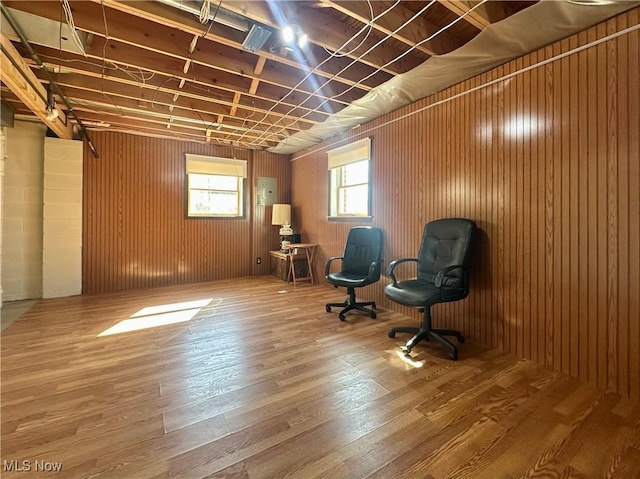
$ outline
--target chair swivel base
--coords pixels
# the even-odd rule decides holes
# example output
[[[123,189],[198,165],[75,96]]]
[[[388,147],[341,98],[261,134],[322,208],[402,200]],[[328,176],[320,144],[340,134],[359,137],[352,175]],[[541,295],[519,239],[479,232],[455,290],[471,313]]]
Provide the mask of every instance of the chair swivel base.
[[[372,319],[376,319],[376,313],[370,309],[364,306],[370,306],[374,309],[376,309],[376,305],[375,302],[356,302],[351,300],[351,298],[347,298],[344,302],[340,303],[326,303],[326,311],[331,312],[331,307],[343,307],[339,314],[339,318],[341,321],[345,321],[345,313],[351,310],[359,310],[369,314]]]
[[[414,335],[402,348],[403,352],[408,355],[416,344],[422,341],[428,341],[433,340],[443,345],[449,349],[449,359],[456,361],[458,358],[458,351],[456,346],[443,336],[455,336],[460,343],[464,343],[465,339],[463,335],[458,331],[445,329],[427,329],[415,327],[394,327],[389,331],[388,336],[393,339],[396,333],[409,333]]]

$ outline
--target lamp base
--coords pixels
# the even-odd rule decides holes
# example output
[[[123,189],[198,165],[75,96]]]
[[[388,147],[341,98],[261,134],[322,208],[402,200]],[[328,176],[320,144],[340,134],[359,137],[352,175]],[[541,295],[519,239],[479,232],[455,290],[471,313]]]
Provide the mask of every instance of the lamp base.
[[[284,247],[290,244],[293,237],[293,235],[281,235],[280,238],[280,243],[281,247],[280,252],[284,253],[288,253],[290,251]]]
[[[281,253],[285,253],[289,251],[285,249],[285,245],[290,244],[293,237],[293,231],[290,225],[286,224],[280,228],[279,232],[281,243]]]

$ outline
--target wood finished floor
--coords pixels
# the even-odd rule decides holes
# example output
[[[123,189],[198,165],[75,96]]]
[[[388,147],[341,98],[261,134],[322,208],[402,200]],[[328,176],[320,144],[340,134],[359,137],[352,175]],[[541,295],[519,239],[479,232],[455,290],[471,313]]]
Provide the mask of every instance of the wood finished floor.
[[[346,323],[324,310],[324,303],[344,298],[343,291],[304,284],[294,288],[270,276],[105,295],[41,301],[2,334],[1,451],[2,477],[147,478],[331,478],[561,478],[640,478],[640,403],[598,389],[530,362],[467,341],[461,348],[459,362],[450,362],[439,345],[415,347],[412,365],[396,354],[406,335],[389,339],[386,333],[391,326],[416,322],[391,311],[381,311],[375,321],[359,313],[349,314]],[[97,335],[123,321],[130,321],[138,312],[138,319],[193,319],[160,327],[104,336]],[[62,464],[61,472],[35,472],[36,461]],[[148,307],[204,300],[206,306],[190,303],[160,311],[142,310]],[[30,472],[8,471],[11,465],[32,467]]]

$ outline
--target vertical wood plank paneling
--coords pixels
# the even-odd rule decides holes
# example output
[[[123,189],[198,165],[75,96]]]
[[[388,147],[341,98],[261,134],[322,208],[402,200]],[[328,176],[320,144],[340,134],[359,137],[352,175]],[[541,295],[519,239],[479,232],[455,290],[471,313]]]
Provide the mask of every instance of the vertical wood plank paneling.
[[[608,268],[607,256],[608,246],[607,242],[608,236],[607,226],[608,220],[607,188],[608,184],[608,163],[616,161],[616,159],[607,159],[607,144],[608,140],[607,133],[608,120],[607,109],[607,76],[609,72],[607,62],[608,57],[606,44],[601,44],[596,47],[597,61],[597,116],[597,128],[595,132],[597,137],[597,183],[598,187],[597,194],[598,200],[597,211],[598,227],[596,231],[598,246],[597,250],[598,266],[598,287],[597,291],[598,299],[598,319],[597,323],[598,351],[598,385],[604,387],[607,383],[607,364],[608,348],[607,313],[608,296],[607,292]],[[606,24],[600,24],[596,28],[598,38],[604,36],[606,29]]]
[[[617,275],[614,286],[618,285],[618,289],[613,291],[618,300],[616,316],[621,319],[617,325],[617,333],[614,337],[617,342],[619,360],[617,366],[618,373],[610,367],[610,377],[618,379],[617,390],[623,391],[626,396],[629,392],[629,328],[628,319],[629,287],[628,283],[630,258],[628,246],[629,230],[629,185],[626,179],[629,178],[629,155],[626,146],[629,142],[626,120],[629,116],[627,103],[629,99],[628,68],[626,54],[627,39],[621,39],[617,44],[615,61],[616,65],[615,73],[616,83],[612,88],[616,93],[615,104],[611,107],[612,116],[611,121],[615,123],[615,128],[617,133],[616,150],[616,156],[619,160],[617,175],[613,186],[618,188],[618,201],[616,214],[619,221],[617,226],[618,236],[614,252],[617,252],[617,258],[611,258],[617,264]],[[618,19],[617,29],[624,29],[629,25],[626,16]]]
[[[327,141],[326,148],[340,140],[354,140],[370,134],[373,138],[374,225],[385,230],[385,261],[416,255],[424,222],[443,216],[458,215],[474,218],[481,229],[470,298],[464,303],[436,306],[434,323],[461,328],[470,337],[631,397],[640,398],[640,254],[640,176],[639,125],[638,30],[430,108],[426,106],[616,32],[640,21],[637,8],[585,32],[539,50]],[[321,244],[317,267],[321,269],[327,257],[341,252],[348,229],[358,223],[327,222],[326,149],[314,147],[313,152],[296,154],[291,169],[293,207],[299,212],[306,239]],[[419,317],[416,312],[387,301],[383,294],[386,278],[364,292],[382,306]],[[378,128],[381,123],[419,109],[417,114]]]
[[[508,349],[505,338],[508,334],[505,325],[505,309],[504,305],[505,287],[504,280],[506,269],[504,253],[505,245],[504,216],[504,138],[499,129],[503,126],[504,112],[504,97],[501,93],[504,88],[504,80],[498,84],[499,89],[494,96],[492,109],[490,113],[492,118],[493,132],[492,145],[495,145],[492,152],[493,176],[496,180],[493,188],[494,204],[494,219],[496,226],[496,234],[495,238],[497,249],[494,255],[495,261],[493,271],[496,278],[495,289],[497,299],[495,320],[497,323],[497,347],[504,350]],[[496,76],[500,77],[504,76],[504,67],[498,67],[495,71]]]
[[[537,314],[537,302],[533,300],[537,286],[536,274],[537,254],[536,230],[537,222],[536,212],[537,178],[536,161],[534,161],[533,150],[534,141],[531,135],[525,135],[523,146],[523,172],[525,187],[523,193],[524,220],[523,225],[524,256],[523,261],[523,273],[525,277],[525,325],[523,329],[524,341],[524,347],[523,356],[532,358],[536,356],[536,323],[533,319]],[[528,80],[523,77],[521,86],[524,94],[523,115],[529,122],[529,128],[532,130],[537,127],[536,116],[533,99],[537,93],[534,88],[535,76],[531,75]],[[525,60],[525,66],[529,66],[537,61],[536,57],[529,55]]]
[[[587,300],[589,305],[588,312],[588,331],[589,345],[587,353],[588,367],[588,380],[593,383],[597,383],[598,374],[597,373],[599,356],[598,347],[598,254],[598,237],[597,233],[599,229],[598,216],[598,195],[597,148],[598,144],[597,127],[597,48],[592,48],[586,51],[588,56],[586,64],[588,78],[586,91],[592,92],[588,96],[587,125],[584,139],[587,143],[586,157],[587,161],[588,185],[587,197],[588,211],[588,222],[584,231],[588,234],[588,247],[586,259],[588,263],[587,274],[589,278]],[[587,31],[587,39],[589,43],[596,40],[596,28]]]
[[[576,161],[578,172],[578,228],[577,234],[579,243],[578,252],[579,261],[577,286],[575,290],[576,296],[580,297],[578,310],[578,320],[580,325],[578,351],[573,353],[579,364],[578,377],[583,380],[589,380],[589,349],[590,345],[589,324],[590,303],[582,295],[589,292],[590,285],[589,270],[589,235],[578,233],[587,230],[589,226],[589,202],[588,139],[588,99],[587,95],[577,95],[577,102],[573,104],[572,110],[577,110],[577,117],[572,117],[572,129],[578,132],[575,145],[578,153]],[[571,57],[576,59],[577,65],[571,70],[577,74],[575,94],[588,89],[588,60],[590,55],[588,51],[583,51]],[[578,35],[578,44],[587,44],[587,34],[584,32]]]
[[[560,360],[561,370],[565,373],[570,373],[570,343],[573,334],[571,330],[571,322],[563,319],[571,317],[570,310],[571,293],[572,287],[570,280],[571,255],[570,250],[571,243],[570,236],[570,216],[571,210],[569,205],[571,192],[569,171],[570,167],[570,130],[565,127],[569,124],[570,96],[569,92],[562,87],[557,89],[556,99],[557,107],[560,111],[560,124],[561,134],[557,136],[560,142],[559,148],[560,168],[559,186],[560,190],[560,214],[556,224],[561,234],[556,236],[556,251],[561,259],[561,289],[568,293],[560,295],[561,318],[556,313],[556,325],[560,332],[557,336],[556,344],[561,354]],[[564,58],[555,64],[556,75],[559,79],[559,84],[563,86],[569,78],[569,58]],[[564,40],[557,45],[553,53],[558,54],[569,51],[569,40]]]
[[[555,176],[554,136],[555,138],[554,123],[553,97],[554,91],[553,64],[548,64],[541,68],[544,72],[544,87],[541,91],[543,95],[543,117],[545,121],[545,133],[542,139],[543,145],[543,153],[542,157],[545,164],[544,191],[544,207],[545,215],[544,228],[545,234],[544,238],[545,258],[544,282],[546,291],[545,298],[545,320],[544,325],[545,335],[544,364],[550,367],[554,367],[554,302],[555,298],[554,289],[556,278],[554,251],[554,220]],[[552,46],[547,46],[545,50],[545,56],[549,58],[552,54]]]
[[[487,203],[488,195],[484,187],[487,183],[487,168],[486,153],[488,146],[490,125],[485,121],[477,122],[475,118],[477,114],[482,118],[486,118],[487,103],[486,99],[486,92],[480,90],[479,94],[472,97],[474,101],[469,115],[470,119],[469,131],[474,131],[474,141],[470,142],[470,147],[474,157],[474,163],[476,167],[476,180],[472,185],[475,195],[472,205],[472,211],[479,206],[480,212],[478,217],[479,233],[475,251],[485,251],[485,253],[476,255],[474,259],[475,271],[480,271],[480,274],[472,277],[472,283],[477,288],[490,289],[490,269],[491,255],[486,233],[489,221]],[[479,303],[479,311],[478,322],[475,329],[475,336],[486,344],[491,344],[491,320],[492,314],[491,310],[492,302],[488,300],[487,295],[481,295]],[[486,73],[472,80],[474,88],[482,83],[486,77]]]
[[[102,157],[96,161],[85,148],[83,282],[83,292],[88,294],[243,276],[268,273],[269,250],[277,244],[277,236],[265,241],[272,227],[264,212],[257,218],[253,191],[254,173],[277,178],[287,201],[290,187],[290,166],[288,157],[259,152],[254,159],[252,151],[150,138],[117,133],[94,132],[91,137]],[[246,219],[185,219],[185,153],[238,158],[249,161],[250,176],[247,180]],[[254,268],[256,255],[263,258],[263,269]],[[257,233],[258,243],[252,244],[253,232]]]
[[[522,245],[522,255],[520,264],[522,279],[522,299],[523,303],[522,316],[523,325],[522,330],[522,356],[531,358],[532,354],[531,348],[532,344],[531,338],[532,312],[532,293],[531,270],[529,266],[532,262],[532,246],[528,236],[532,222],[531,185],[532,177],[531,172],[530,135],[522,135],[522,180],[523,184],[522,191],[522,224],[519,239]],[[531,107],[528,89],[523,76],[518,76],[518,88],[522,96],[522,116],[526,123],[531,124]],[[531,56],[524,59],[523,66],[527,67],[531,65]]]
[[[619,226],[618,197],[621,193],[618,183],[618,144],[617,115],[619,111],[617,102],[618,90],[617,40],[606,43],[606,97],[607,103],[606,119],[607,147],[606,159],[607,173],[607,195],[606,199],[607,209],[607,269],[606,300],[607,322],[607,378],[605,386],[613,390],[618,390],[619,349],[618,344],[619,337],[618,326],[618,259],[619,247],[618,242]],[[606,23],[606,34],[612,34],[616,32],[617,26],[615,20]]]
[[[257,205],[254,199],[254,211],[252,217],[252,231],[250,236],[252,253],[252,275],[259,275],[269,274],[269,264],[270,258],[269,251],[275,250],[279,248],[278,226],[271,225],[272,205]],[[277,203],[291,203],[290,156],[277,155],[257,150],[253,155],[253,170],[252,174],[253,182],[252,190],[255,196],[258,178],[262,177],[277,178]],[[297,212],[294,207],[292,214],[293,230],[298,233]],[[263,259],[259,266],[255,259],[259,257]]]
[[[638,351],[640,351],[640,322],[637,315],[640,310],[640,253],[640,203],[640,139],[640,107],[640,73],[638,67],[640,60],[639,36],[637,34],[627,36],[624,50],[627,55],[628,101],[628,118],[620,118],[621,123],[627,124],[628,130],[627,157],[629,164],[629,171],[628,182],[630,194],[628,205],[628,214],[630,230],[628,239],[629,251],[634,253],[630,255],[629,270],[629,277],[624,280],[629,286],[629,306],[627,319],[629,332],[629,395],[636,398],[640,396],[640,359]],[[640,23],[640,10],[637,9],[628,14],[629,25],[636,25]]]
[[[569,295],[569,314],[566,316],[571,318],[569,329],[571,333],[567,339],[569,343],[568,349],[569,373],[575,377],[580,376],[580,368],[579,345],[581,334],[580,314],[576,314],[581,305],[580,298],[580,292],[584,286],[581,282],[580,267],[582,260],[580,253],[579,235],[580,227],[580,182],[581,172],[579,166],[580,159],[579,150],[579,131],[578,126],[581,122],[581,106],[578,93],[579,85],[582,80],[578,68],[578,55],[573,55],[563,60],[565,68],[564,76],[567,80],[571,79],[571,72],[577,72],[575,85],[563,99],[567,115],[566,119],[567,125],[572,126],[568,129],[568,142],[574,148],[568,148],[568,157],[566,161],[568,165],[569,187],[568,198],[569,224],[565,225],[568,230],[569,239],[567,248],[570,265],[568,283]],[[578,45],[578,37],[574,36],[569,39],[569,50],[575,49]]]
[[[514,179],[512,183],[512,197],[514,201],[515,214],[512,223],[512,236],[514,243],[512,250],[513,261],[515,268],[515,288],[512,288],[511,298],[515,307],[513,312],[514,316],[513,324],[516,330],[514,346],[511,348],[520,356],[524,355],[524,330],[527,325],[527,321],[524,314],[524,266],[523,261],[524,255],[524,243],[523,239],[524,223],[526,219],[525,208],[523,203],[524,185],[523,173],[525,168],[524,161],[524,146],[525,136],[519,133],[525,126],[524,105],[523,96],[524,92],[523,77],[519,76],[512,80],[514,94],[512,105],[514,114],[512,120],[516,120],[515,141],[512,141],[512,163],[514,160],[516,165],[512,165]],[[515,61],[515,69],[520,71],[523,67],[525,61],[521,58]]]
[[[549,121],[545,113],[545,102],[546,70],[543,66],[531,72],[536,79],[537,85],[537,94],[535,99],[537,126],[536,132],[531,132],[535,139],[535,161],[538,167],[538,182],[536,203],[538,208],[537,237],[538,255],[537,261],[538,271],[538,293],[536,297],[538,301],[538,314],[536,323],[537,337],[537,361],[542,364],[546,364],[546,352],[547,348],[546,325],[547,301],[546,280],[547,223],[546,218],[547,190],[546,186],[547,168],[545,150],[546,146],[544,141],[549,130]],[[544,50],[540,50],[537,56],[538,61],[545,60]]]

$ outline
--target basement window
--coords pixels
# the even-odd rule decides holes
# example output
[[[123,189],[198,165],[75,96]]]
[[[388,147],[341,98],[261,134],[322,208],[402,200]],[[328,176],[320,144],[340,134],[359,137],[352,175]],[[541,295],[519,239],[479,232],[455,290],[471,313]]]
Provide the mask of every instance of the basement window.
[[[367,217],[371,216],[370,160],[371,144],[370,138],[366,138],[327,152],[328,153],[329,187],[329,219],[346,219]]]
[[[244,217],[244,198],[245,181],[247,174],[247,162],[243,160],[186,154],[186,163],[187,217],[198,217],[233,218]]]

